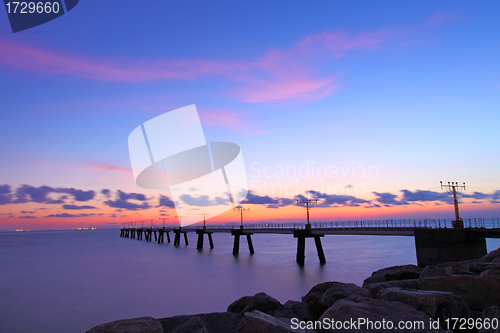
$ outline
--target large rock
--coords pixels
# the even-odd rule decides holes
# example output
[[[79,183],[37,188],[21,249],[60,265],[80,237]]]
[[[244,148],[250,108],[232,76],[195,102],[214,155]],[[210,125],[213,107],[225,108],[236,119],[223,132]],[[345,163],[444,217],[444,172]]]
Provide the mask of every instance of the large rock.
[[[394,266],[386,268],[381,269],[372,273],[372,275],[366,279],[364,281],[362,286],[365,288],[369,285],[374,283],[378,283],[397,280],[417,279],[420,275],[422,268],[414,265],[403,265],[401,266]]]
[[[294,311],[297,315],[299,319],[306,321],[312,321],[318,318],[318,317],[314,315],[314,313],[311,308],[311,306],[307,303],[297,301],[289,300],[283,305],[286,307]]]
[[[383,327],[371,327],[367,324],[359,325],[354,328],[342,330],[334,329],[329,329],[317,330],[321,332],[402,332],[408,333],[410,331],[398,329],[397,325],[399,321],[420,321],[424,323],[426,329],[429,329],[430,317],[422,312],[416,310],[408,305],[398,302],[391,302],[375,299],[361,297],[355,300],[353,299],[343,299],[338,301],[334,304],[326,311],[322,315],[319,320],[323,321],[335,320],[335,322],[349,322],[353,321],[359,324],[359,320],[368,320],[372,322],[393,322],[393,329],[383,329]]]
[[[341,299],[346,298],[350,296],[359,297],[369,297],[369,291],[354,284],[349,284],[337,282],[334,282],[332,286],[324,292],[320,300],[319,304],[325,308],[325,310],[331,306],[337,301]]]
[[[317,318],[327,309],[337,301],[350,296],[363,297],[369,297],[369,291],[353,284],[349,284],[337,282],[325,282],[314,287],[302,298],[302,302],[309,304],[314,314]]]
[[[264,313],[257,310],[250,312],[246,312],[243,317],[237,328],[236,333],[274,333],[311,332],[315,331],[310,331],[298,329],[292,329],[292,325],[290,320],[279,319]]]
[[[258,293],[252,297],[244,309],[243,309],[242,313],[249,312],[256,310],[272,315],[274,311],[283,307],[283,306],[279,301],[268,295],[264,293]]]
[[[375,298],[377,298],[377,295],[381,290],[389,288],[393,288],[412,289],[418,289],[418,280],[416,279],[412,279],[410,280],[406,280],[392,281],[372,284],[368,286],[369,294],[370,292],[370,297]]]
[[[268,295],[262,292],[252,296],[246,296],[241,298],[230,304],[228,308],[228,312],[234,312],[232,313],[242,314],[246,312],[250,312],[254,310],[258,310],[265,313],[270,314],[275,310],[284,307],[279,301]]]
[[[480,273],[486,270],[496,269],[500,269],[500,263],[486,262],[477,262],[470,265],[470,271],[477,273]]]
[[[317,318],[327,309],[322,308],[324,307],[319,306],[323,293],[331,287],[333,286],[334,282],[326,282],[313,286],[307,294],[301,298],[302,302],[310,305],[311,309]]]
[[[172,333],[209,333],[202,320],[199,316],[193,316],[188,320],[181,325],[180,325],[173,330],[172,329]]]
[[[482,259],[487,260],[485,261],[490,261],[490,262],[498,258],[500,258],[500,248],[493,251],[492,251],[481,258]]]
[[[227,311],[232,313],[241,314],[242,314],[244,309],[250,301],[253,296],[244,296],[236,300],[229,305]]]
[[[195,316],[200,318],[207,329],[211,333],[234,333],[241,319],[241,315],[227,312],[220,313],[199,314]],[[157,319],[162,325],[165,333],[171,333],[175,329],[190,320],[193,316],[182,315],[166,318]]]
[[[448,292],[413,290],[404,290],[397,288],[387,288],[389,289],[384,289],[379,292],[377,298],[383,300],[391,302],[396,301],[406,304],[417,310],[425,313],[435,320],[439,319],[442,323],[445,319],[452,318],[469,318],[469,311],[468,307],[462,299],[454,294],[449,292]]]
[[[500,306],[493,306],[487,308],[483,310],[482,317],[484,319],[488,319],[491,324],[491,320],[495,318],[499,321],[500,321]],[[489,329],[483,329],[479,330],[479,333],[500,333],[500,324],[499,324],[496,329],[490,327]]]
[[[482,272],[481,271],[480,277],[489,276],[500,276],[500,269],[489,269]]]
[[[228,312],[231,312],[243,315],[246,312],[250,312],[254,310],[258,310],[262,312],[276,317],[291,318],[297,317],[297,315],[294,311],[289,308],[283,306],[279,301],[268,295],[264,293],[259,293],[253,296],[245,296],[234,302],[228,307]]]
[[[151,317],[141,317],[139,318],[121,320],[99,325],[87,331],[87,333],[125,333],[123,332],[132,333],[162,333],[164,332],[161,324],[155,319]]]
[[[442,276],[463,275],[477,275],[469,270],[467,265],[451,265],[447,266],[433,265],[429,265],[424,268],[421,273],[419,278],[436,277]]]
[[[430,290],[451,292],[463,299],[470,309],[481,311],[487,307],[500,304],[500,276],[486,276],[482,277],[476,276],[462,275],[460,276],[449,276],[439,277],[421,278],[418,280],[419,288],[423,290]]]

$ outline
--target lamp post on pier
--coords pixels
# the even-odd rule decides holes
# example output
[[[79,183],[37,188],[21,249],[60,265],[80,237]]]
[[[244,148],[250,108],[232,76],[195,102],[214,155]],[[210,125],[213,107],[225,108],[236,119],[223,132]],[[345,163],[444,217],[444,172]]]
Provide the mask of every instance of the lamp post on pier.
[[[165,221],[169,219],[170,218],[164,218],[166,217],[161,218],[160,216],[159,220],[163,221],[163,229],[165,229]]]
[[[454,198],[455,220],[452,227],[457,228],[463,228],[464,226],[463,220],[460,218],[459,214],[459,210],[458,201],[457,197],[459,197],[462,191],[466,189],[465,183],[464,181],[463,185],[458,185],[458,182],[448,182],[448,184],[443,185],[443,184],[442,180],[440,183],[441,185],[441,189],[446,189],[450,196]]]
[[[306,199],[302,199],[302,201],[299,201],[299,199],[297,199],[297,205],[306,207],[307,216],[307,220],[306,229],[311,229],[311,226],[309,216],[309,206],[316,205],[317,205],[317,200]]]
[[[241,218],[241,222],[240,229],[243,229],[243,214],[250,211],[250,209],[249,208],[237,207],[238,208],[233,208],[233,211],[235,211],[239,213]]]
[[[201,215],[204,217],[204,221],[202,222],[204,222],[203,229],[206,229],[206,216],[212,215],[210,214],[212,213],[203,212],[198,214]]]

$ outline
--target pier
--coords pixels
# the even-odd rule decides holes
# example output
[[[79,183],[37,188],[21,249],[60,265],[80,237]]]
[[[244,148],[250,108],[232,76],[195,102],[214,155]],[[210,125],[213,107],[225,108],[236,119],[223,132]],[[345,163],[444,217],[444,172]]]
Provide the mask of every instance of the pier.
[[[171,226],[145,228],[129,227],[120,229],[120,237],[142,240],[144,235],[145,241],[152,242],[152,236],[159,245],[164,243],[164,234],[170,244],[170,232],[174,233],[174,246],[180,246],[182,233],[185,245],[189,245],[188,233],[195,233],[197,237],[197,249],[202,251],[204,244],[204,236],[208,237],[210,248],[214,248],[212,233],[230,233],[234,238],[232,255],[238,255],[240,250],[240,237],[245,235],[250,255],[255,252],[252,240],[252,235],[265,234],[277,234],[292,235],[297,241],[296,263],[304,266],[306,238],[313,238],[320,264],[326,263],[326,258],[320,238],[327,236],[342,235],[410,236],[414,237],[418,265],[423,266],[445,262],[475,259],[479,258],[486,254],[486,238],[500,238],[500,218],[485,219],[481,218],[463,219],[463,227],[457,228],[454,221],[440,219],[410,220],[382,220],[327,222],[304,224],[297,223],[233,225],[231,226],[219,225],[179,227]]]

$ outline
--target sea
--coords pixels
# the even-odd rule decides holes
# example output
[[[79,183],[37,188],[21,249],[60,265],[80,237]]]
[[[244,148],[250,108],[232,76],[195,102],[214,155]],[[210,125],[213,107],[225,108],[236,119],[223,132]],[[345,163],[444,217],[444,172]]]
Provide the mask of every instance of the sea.
[[[181,315],[226,311],[228,305],[240,297],[264,292],[283,303],[289,300],[299,300],[316,284],[327,281],[336,281],[360,285],[373,271],[393,265],[417,264],[413,237],[397,236],[366,236],[330,235],[322,238],[327,263],[320,266],[313,239],[306,239],[306,262],[302,268],[295,263],[296,239],[291,235],[275,235],[253,234],[255,254],[250,255],[244,237],[240,243],[240,255],[232,256],[233,239],[230,234],[213,234],[215,248],[211,250],[206,239],[203,251],[196,250],[196,234],[188,233],[189,245],[174,246],[165,240],[164,244],[120,237],[120,230],[111,230],[8,232],[0,232],[0,333],[55,332],[84,332],[97,325],[116,320],[148,316],[159,318]],[[500,246],[500,239],[487,239],[488,252]]]

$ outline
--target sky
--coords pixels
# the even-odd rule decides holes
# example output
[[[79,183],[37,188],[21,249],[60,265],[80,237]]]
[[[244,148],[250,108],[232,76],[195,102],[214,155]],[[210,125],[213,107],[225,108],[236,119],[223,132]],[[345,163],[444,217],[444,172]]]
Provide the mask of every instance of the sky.
[[[442,1],[273,1],[134,1],[124,0],[82,1],[68,13],[50,22],[13,34],[5,11],[0,10],[0,229],[65,229],[96,226],[117,227],[126,222],[167,217],[167,223],[179,223],[169,190],[145,190],[135,183],[129,158],[128,135],[139,125],[159,115],[195,103],[207,140],[238,143],[245,163],[249,193],[241,205],[249,209],[244,221],[305,222],[305,210],[295,204],[298,197],[319,200],[311,212],[311,222],[372,219],[454,218],[452,202],[439,181],[467,183],[459,203],[462,217],[500,217],[499,149],[500,91],[500,27],[498,2]],[[230,211],[206,220],[212,224],[238,221],[239,215]],[[183,203],[204,213],[203,202],[195,200]]]

